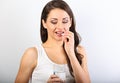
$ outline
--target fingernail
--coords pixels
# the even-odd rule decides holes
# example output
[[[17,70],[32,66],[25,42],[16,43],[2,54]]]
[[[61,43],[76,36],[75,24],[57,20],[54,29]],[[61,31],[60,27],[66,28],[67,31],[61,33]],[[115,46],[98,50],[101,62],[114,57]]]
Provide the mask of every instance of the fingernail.
[[[64,32],[63,34],[60,35],[64,36]]]

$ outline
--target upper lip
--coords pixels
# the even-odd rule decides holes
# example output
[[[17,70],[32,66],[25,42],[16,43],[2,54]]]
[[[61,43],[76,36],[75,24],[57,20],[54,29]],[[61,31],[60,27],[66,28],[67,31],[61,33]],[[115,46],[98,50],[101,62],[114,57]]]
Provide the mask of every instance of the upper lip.
[[[63,34],[65,32],[63,31],[56,31],[55,33],[59,34]]]

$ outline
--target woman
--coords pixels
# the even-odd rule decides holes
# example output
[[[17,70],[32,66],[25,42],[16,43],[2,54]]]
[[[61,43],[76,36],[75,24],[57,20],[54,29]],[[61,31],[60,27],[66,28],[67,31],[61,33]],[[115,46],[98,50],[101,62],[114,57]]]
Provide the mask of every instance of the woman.
[[[39,46],[34,47],[27,49],[22,58],[21,61],[20,67],[15,81],[17,83],[26,83],[30,82],[35,83],[64,83],[62,82],[69,83],[90,83],[90,79],[87,67],[86,55],[85,54],[84,48],[79,45],[80,39],[75,29],[75,23],[73,14],[70,8],[67,4],[67,3],[62,0],[53,0],[49,2],[48,2],[44,8],[42,12],[41,19],[41,39],[43,43]],[[66,80],[64,81],[57,75],[53,73],[54,71],[53,67],[55,63],[57,66],[64,65],[66,66]]]

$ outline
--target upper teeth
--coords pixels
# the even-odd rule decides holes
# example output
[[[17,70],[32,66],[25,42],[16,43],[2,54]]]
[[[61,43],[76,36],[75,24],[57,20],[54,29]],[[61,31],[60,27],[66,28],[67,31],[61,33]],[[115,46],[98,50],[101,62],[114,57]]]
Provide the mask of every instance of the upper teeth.
[[[63,34],[65,32],[55,32],[58,34]]]

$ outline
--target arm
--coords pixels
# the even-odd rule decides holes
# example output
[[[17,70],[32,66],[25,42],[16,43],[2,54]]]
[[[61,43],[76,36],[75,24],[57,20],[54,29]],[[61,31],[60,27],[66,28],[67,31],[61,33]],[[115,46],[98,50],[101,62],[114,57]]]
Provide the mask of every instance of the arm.
[[[82,65],[80,65],[78,60],[77,59],[75,55],[74,48],[74,34],[72,32],[68,31],[69,32],[66,32],[64,36],[64,40],[65,46],[64,45],[67,54],[70,60],[71,65],[72,67],[74,76],[76,83],[90,83],[90,78],[88,72],[87,65],[87,61],[85,51],[83,48],[83,47],[78,46],[78,52],[82,54],[84,56],[82,60]]]
[[[35,67],[37,63],[37,52],[36,48],[30,48],[28,49],[27,49],[22,57],[19,70],[15,80],[15,83],[28,83],[29,82],[29,78],[31,77],[33,70]]]
[[[72,66],[74,75],[76,82],[77,83],[90,83],[90,79],[87,66],[87,61],[86,57],[87,59],[85,51],[83,47],[78,46],[78,52],[82,54],[83,55],[82,64],[83,65],[80,65],[77,59],[74,54],[75,53],[71,54],[71,56],[69,58]]]

